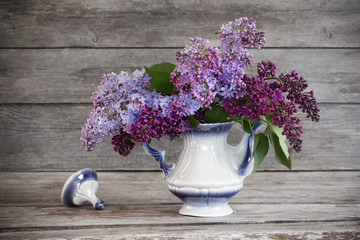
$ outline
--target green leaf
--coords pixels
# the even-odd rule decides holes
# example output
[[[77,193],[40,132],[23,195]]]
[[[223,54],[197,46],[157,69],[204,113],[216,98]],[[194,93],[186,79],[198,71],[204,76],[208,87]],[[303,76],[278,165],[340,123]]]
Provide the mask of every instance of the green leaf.
[[[254,148],[255,150],[259,142],[260,138],[260,134],[262,134],[264,133],[262,133],[255,135],[254,136]]]
[[[250,121],[246,119],[243,119],[242,123],[242,127],[244,131],[250,134],[254,135],[252,128],[252,125]]]
[[[170,82],[170,76],[171,72],[175,69],[176,65],[166,62],[162,62],[164,63],[156,64],[149,68],[144,66],[146,73],[148,73],[151,78],[150,81],[151,85],[158,91],[164,94],[172,94],[176,91],[176,87]]]
[[[272,132],[273,132],[278,136],[280,144],[286,156],[289,157],[288,146],[287,148],[286,139],[286,135],[285,137],[282,133],[283,129],[278,127],[275,125],[271,124],[270,126],[272,130]]]
[[[235,116],[234,118],[233,116],[230,120],[237,122],[241,124],[243,130],[248,133],[254,135],[253,130],[252,131],[253,123],[255,123],[251,120],[246,119],[244,116],[240,117]]]
[[[190,123],[190,125],[192,128],[196,128],[200,123],[194,116],[188,116],[187,119],[189,119]]]
[[[241,117],[235,116],[231,118],[230,117],[230,121],[234,121],[240,123],[241,124],[244,118],[244,116]]]
[[[150,67],[153,70],[160,71],[166,73],[168,73],[170,75],[174,70],[176,66],[177,65],[167,62],[161,62],[163,63],[156,64]]]
[[[253,171],[255,172],[257,168],[261,163],[267,154],[268,153],[269,145],[268,137],[263,134],[265,133],[261,133],[254,136],[254,167]]]
[[[221,106],[213,104],[211,105],[211,109],[206,109],[204,115],[204,119],[205,123],[221,123],[226,121],[228,117],[228,114]]]
[[[288,153],[286,144],[284,140],[279,138],[279,136],[274,132],[269,133],[270,141],[274,149],[275,153],[275,160],[280,163],[287,167],[287,168],[291,169],[291,159]],[[285,145],[286,147],[283,146]]]
[[[272,129],[270,125],[267,125],[267,126],[264,132],[265,136],[268,136],[272,131]]]
[[[288,148],[286,142],[286,138],[282,133],[283,129],[278,127],[270,122],[270,120],[267,120],[267,125],[268,125],[264,133],[266,135],[264,136],[269,136],[270,141],[275,151],[275,157],[276,161],[284,165],[290,169],[291,169],[291,159],[289,155]]]
[[[271,113],[269,113],[269,114],[265,116],[266,119],[269,123],[270,121],[270,120],[274,118],[274,115]]]

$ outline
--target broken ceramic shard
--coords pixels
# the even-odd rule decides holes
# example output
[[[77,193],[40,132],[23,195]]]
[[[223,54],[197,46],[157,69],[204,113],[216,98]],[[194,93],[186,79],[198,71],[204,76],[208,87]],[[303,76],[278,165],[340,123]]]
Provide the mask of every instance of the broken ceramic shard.
[[[69,207],[80,206],[78,205],[83,205],[88,202],[91,202],[95,210],[100,210],[104,209],[104,200],[97,198],[96,194],[99,185],[97,179],[97,173],[93,169],[87,168],[78,171],[70,176],[65,183],[62,192],[61,199],[64,204]]]

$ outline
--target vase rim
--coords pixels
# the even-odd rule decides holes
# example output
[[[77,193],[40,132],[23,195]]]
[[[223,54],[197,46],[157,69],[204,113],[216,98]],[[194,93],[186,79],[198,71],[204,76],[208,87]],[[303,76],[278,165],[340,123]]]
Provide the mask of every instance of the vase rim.
[[[190,131],[193,132],[213,131],[217,132],[221,131],[222,133],[223,131],[225,132],[229,131],[231,127],[232,127],[235,122],[224,122],[222,123],[202,123],[200,124],[196,127],[191,129]]]

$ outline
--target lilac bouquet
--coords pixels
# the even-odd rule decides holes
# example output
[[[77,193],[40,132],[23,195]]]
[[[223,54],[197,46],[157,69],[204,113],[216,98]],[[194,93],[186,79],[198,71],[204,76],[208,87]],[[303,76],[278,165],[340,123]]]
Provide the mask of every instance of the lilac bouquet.
[[[298,153],[302,147],[300,119],[296,115],[299,109],[306,113],[308,118],[315,122],[319,121],[319,110],[312,91],[306,92],[307,84],[305,79],[294,70],[288,74],[276,74],[276,65],[268,60],[257,64],[257,76],[249,76],[244,72],[254,61],[246,48],[260,48],[265,44],[264,32],[256,29],[255,20],[244,17],[222,26],[219,31],[218,38],[220,43],[219,47],[213,47],[208,40],[200,38],[191,38],[185,49],[176,53],[176,65],[165,62],[140,70],[135,70],[131,75],[126,72],[104,74],[98,90],[92,94],[93,108],[86,123],[82,128],[82,142],[86,150],[90,151],[102,141],[105,136],[111,135],[115,151],[124,156],[129,155],[136,142],[141,144],[150,142],[152,138],[160,139],[167,134],[173,140],[183,133],[201,123],[219,123],[231,121],[239,122],[245,131],[253,134],[252,127],[260,123],[266,125],[266,130],[262,133],[255,135],[254,155],[255,159],[255,169],[261,163],[268,151],[270,142],[274,148],[276,160],[291,169],[291,161],[285,141],[287,139],[291,147]]]

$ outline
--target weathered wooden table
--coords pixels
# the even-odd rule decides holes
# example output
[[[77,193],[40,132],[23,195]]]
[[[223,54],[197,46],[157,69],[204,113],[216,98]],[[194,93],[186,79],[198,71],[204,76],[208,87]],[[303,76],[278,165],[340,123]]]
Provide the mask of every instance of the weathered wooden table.
[[[230,201],[234,211],[233,215],[217,218],[201,218],[181,216],[177,213],[181,205],[180,201],[169,192],[160,172],[98,172],[100,188],[97,195],[105,200],[105,209],[101,211],[93,210],[91,204],[73,209],[61,204],[60,195],[64,182],[72,172],[1,172],[0,177],[0,239],[134,239],[224,239],[228,238],[267,239],[360,239],[360,173],[355,171],[291,172],[276,172],[257,172],[246,179],[243,190]]]
[[[83,0],[69,1],[34,0],[30,1],[0,0],[0,239],[211,239],[360,239],[360,86],[360,29],[360,1],[310,0],[306,1],[252,0],[241,1],[197,0],[178,1],[174,0]],[[230,201],[235,213],[229,216],[218,218],[198,218],[181,216],[177,213],[182,203],[169,192],[153,159],[147,158],[140,147],[126,158],[122,158],[112,151],[109,141],[90,154],[85,152],[80,143],[81,127],[85,122],[92,106],[90,96],[101,80],[101,74],[109,72],[131,71],[165,61],[175,63],[176,51],[183,49],[190,37],[203,37],[217,45],[216,33],[223,24],[243,16],[252,17],[257,21],[258,28],[266,32],[267,45],[261,50],[249,50],[254,57],[254,67],[258,61],[270,60],[277,64],[279,72],[289,73],[294,68],[309,81],[309,87],[314,90],[320,109],[321,120],[316,126],[304,120],[304,147],[300,155],[292,154],[294,172],[290,172],[276,164],[271,154],[261,165],[258,172],[248,177],[241,192]],[[87,167],[97,169],[100,185],[98,196],[105,200],[105,210],[96,212],[90,205],[71,209],[61,205],[60,196],[64,181],[75,171]],[[178,146],[165,142],[163,148],[172,162],[176,158]],[[248,73],[254,73],[257,69],[250,69]]]

